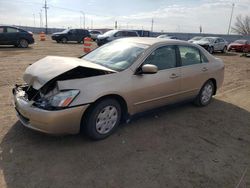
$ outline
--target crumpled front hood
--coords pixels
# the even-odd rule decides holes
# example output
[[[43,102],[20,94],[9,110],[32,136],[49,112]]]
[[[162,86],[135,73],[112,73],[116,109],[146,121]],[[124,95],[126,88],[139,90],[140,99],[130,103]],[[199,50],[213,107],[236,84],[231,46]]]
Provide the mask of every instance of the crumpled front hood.
[[[36,62],[28,67],[25,72],[23,78],[26,83],[31,86],[35,89],[39,89],[52,79],[62,74],[79,66],[94,69],[107,71],[112,72],[117,72],[115,71],[107,68],[103,66],[86,61],[82,59],[70,57],[69,57],[48,56]]]
[[[201,45],[207,45],[211,44],[207,41],[195,41],[192,43],[196,44]]]

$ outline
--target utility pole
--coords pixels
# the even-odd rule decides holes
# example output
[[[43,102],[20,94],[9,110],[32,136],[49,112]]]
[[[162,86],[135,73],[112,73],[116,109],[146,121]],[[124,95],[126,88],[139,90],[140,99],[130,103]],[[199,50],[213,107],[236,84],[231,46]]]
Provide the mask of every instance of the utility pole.
[[[82,28],[82,19],[81,18],[82,18],[80,14],[80,22],[79,28]]]
[[[41,29],[43,25],[42,16],[42,8],[39,13],[40,19],[40,27]]]
[[[48,34],[48,29],[47,16],[47,9],[49,9],[49,6],[48,8],[46,0],[45,1],[45,6],[43,7],[45,10],[45,19],[46,23],[45,27],[46,29],[45,33]]]
[[[117,21],[115,21],[115,29],[117,29]]]
[[[34,27],[36,27],[35,16],[35,14],[33,14],[33,17],[34,21],[33,19],[34,23]]]
[[[151,28],[151,32],[153,32],[154,26],[154,19],[152,17]]]
[[[227,34],[229,35],[231,27],[231,25],[233,14],[234,9],[235,5],[233,2],[232,7],[232,9],[230,18],[228,30]]]
[[[85,30],[85,24],[86,20],[85,13],[82,11],[79,12],[83,15],[83,27]]]

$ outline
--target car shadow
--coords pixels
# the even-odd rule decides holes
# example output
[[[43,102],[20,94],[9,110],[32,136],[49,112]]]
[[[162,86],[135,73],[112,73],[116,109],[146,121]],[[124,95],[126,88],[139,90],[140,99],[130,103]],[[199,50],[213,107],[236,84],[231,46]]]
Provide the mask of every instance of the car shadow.
[[[199,109],[188,103],[173,105],[161,108],[135,116],[131,122],[122,126],[112,135],[108,138],[99,142],[92,141],[81,135],[65,136],[49,136],[35,132],[26,128],[18,121],[11,127],[0,143],[0,166],[7,188],[26,187],[112,187],[234,187],[239,181],[243,171],[250,163],[250,125],[250,112],[228,103],[215,99],[209,106]],[[250,182],[250,175],[246,181]]]
[[[214,52],[214,55],[219,56],[237,56],[241,54],[234,52],[228,52],[224,53],[218,52]]]
[[[83,45],[82,41],[81,43],[70,41],[69,41],[66,43],[58,43],[53,41],[54,44],[63,45]]]
[[[12,50],[18,51],[29,50],[34,49],[32,48],[34,47],[30,46],[27,48],[21,48],[10,45],[5,45],[7,46],[0,46],[0,51],[7,51],[11,50],[14,51]]]

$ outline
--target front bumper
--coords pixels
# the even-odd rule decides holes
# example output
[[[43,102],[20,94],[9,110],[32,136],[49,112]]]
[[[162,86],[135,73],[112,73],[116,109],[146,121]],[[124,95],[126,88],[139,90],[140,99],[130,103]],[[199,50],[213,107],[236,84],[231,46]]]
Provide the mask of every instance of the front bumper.
[[[109,42],[107,39],[108,38],[100,39],[97,38],[97,42],[98,46],[101,46]]]
[[[34,101],[29,101],[18,94],[18,90],[13,89],[14,101],[15,108],[17,113],[17,116],[21,122],[24,126],[37,131],[49,134],[59,135],[68,134],[75,134],[79,133],[80,129],[81,121],[83,115],[85,111],[89,105],[86,105],[59,110],[51,111],[41,109],[32,105]]]
[[[208,45],[199,45],[202,47],[208,51],[209,51],[210,46]]]

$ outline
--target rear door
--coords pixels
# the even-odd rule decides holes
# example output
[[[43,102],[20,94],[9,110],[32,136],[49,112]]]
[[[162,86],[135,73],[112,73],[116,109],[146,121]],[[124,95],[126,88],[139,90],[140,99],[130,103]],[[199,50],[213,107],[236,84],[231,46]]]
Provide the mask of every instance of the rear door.
[[[214,43],[214,50],[216,51],[221,50],[220,44],[221,46],[219,39],[216,39]]]
[[[187,99],[196,96],[204,83],[208,80],[209,74],[209,64],[207,59],[198,48],[191,46],[181,46],[180,44],[179,48],[179,52],[181,63],[181,95],[180,99]]]
[[[226,43],[224,39],[220,38],[219,39],[220,49],[218,50],[223,50],[226,45]]]
[[[133,75],[131,82],[132,83],[131,87],[135,88],[132,97],[131,95],[133,105],[135,112],[139,112],[157,107],[162,106],[168,103],[172,103],[178,100],[178,94],[180,91],[180,85],[181,81],[180,72],[180,68],[177,63],[176,46],[172,46],[166,45],[168,46],[163,46],[156,49],[146,58],[142,65],[148,64],[152,64],[158,67],[158,72],[155,74],[145,74]]]

